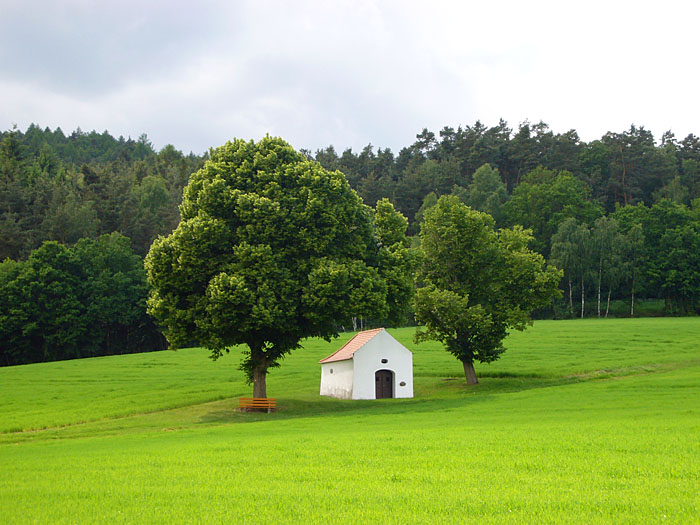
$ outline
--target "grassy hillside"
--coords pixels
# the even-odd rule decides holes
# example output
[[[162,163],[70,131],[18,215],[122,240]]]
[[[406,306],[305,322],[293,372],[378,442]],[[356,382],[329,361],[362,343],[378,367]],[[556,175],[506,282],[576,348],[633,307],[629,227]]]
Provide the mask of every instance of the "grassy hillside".
[[[277,398],[281,409],[276,415],[236,413],[236,397],[252,392],[237,368],[237,353],[212,363],[200,349],[112,357],[0,369],[0,397],[4,402],[0,425],[0,514],[5,522],[265,522],[438,522],[694,522],[700,514],[700,351],[697,344],[700,318],[539,322],[527,332],[511,334],[502,360],[476,368],[482,384],[468,389],[459,363],[437,345],[411,343],[412,329],[390,331],[414,352],[416,399],[352,402],[319,397],[320,360],[349,338],[349,334],[331,343],[310,340],[304,349],[290,356],[268,379],[268,394]]]

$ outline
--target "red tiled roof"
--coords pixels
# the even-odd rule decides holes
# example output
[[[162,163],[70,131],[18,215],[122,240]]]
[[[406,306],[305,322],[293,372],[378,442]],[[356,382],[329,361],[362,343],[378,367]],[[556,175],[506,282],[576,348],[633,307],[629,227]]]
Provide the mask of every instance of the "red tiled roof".
[[[325,363],[350,359],[352,358],[354,353],[358,350],[384,329],[382,328],[378,328],[376,329],[359,332],[354,336],[344,345],[338,350],[329,356],[321,360],[320,363]]]

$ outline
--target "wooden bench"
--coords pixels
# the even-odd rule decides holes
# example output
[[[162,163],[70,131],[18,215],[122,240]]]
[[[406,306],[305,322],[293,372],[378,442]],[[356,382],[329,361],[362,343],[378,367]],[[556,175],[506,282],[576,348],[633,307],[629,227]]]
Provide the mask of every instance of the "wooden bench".
[[[239,410],[244,411],[265,411],[265,410],[269,413],[276,410],[276,398],[239,398]]]

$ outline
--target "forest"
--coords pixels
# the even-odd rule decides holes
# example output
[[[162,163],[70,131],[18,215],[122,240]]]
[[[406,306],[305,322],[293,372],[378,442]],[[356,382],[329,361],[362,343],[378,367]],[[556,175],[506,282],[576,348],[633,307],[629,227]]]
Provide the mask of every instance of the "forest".
[[[556,134],[544,123],[522,123],[512,130],[504,120],[489,128],[478,122],[470,126],[419,132],[414,143],[397,152],[368,145],[358,152],[348,148],[339,153],[332,145],[317,151],[299,150],[329,170],[340,170],[369,207],[386,197],[409,221],[409,233],[417,246],[422,216],[443,195],[454,195],[469,206],[492,215],[498,227],[525,226],[533,231],[532,248],[564,272],[561,298],[537,316],[555,318],[639,314],[641,301],[658,303],[653,315],[692,315],[700,312],[700,139],[692,134],[680,140],[668,131],[657,140],[645,127],[632,126],[622,133],[610,132],[591,142],[582,141],[574,130]],[[142,260],[156,236],[170,233],[180,220],[179,206],[188,177],[202,166],[209,155],[184,154],[169,144],[157,152],[144,133],[137,140],[78,129],[69,134],[32,124],[24,131],[15,128],[0,133],[0,277],[0,365],[160,349],[166,344],[146,312],[147,288]],[[624,311],[610,309],[611,303],[624,304]],[[410,314],[401,324],[411,324]]]

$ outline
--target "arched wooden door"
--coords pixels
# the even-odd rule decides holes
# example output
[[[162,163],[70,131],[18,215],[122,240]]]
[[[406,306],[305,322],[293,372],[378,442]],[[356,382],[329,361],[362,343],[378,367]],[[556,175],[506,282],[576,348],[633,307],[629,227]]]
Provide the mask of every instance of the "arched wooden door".
[[[375,372],[375,399],[388,398],[393,398],[393,372],[389,370],[379,370]]]

